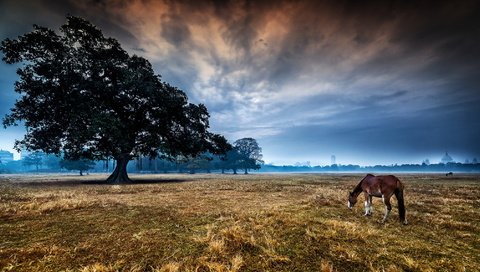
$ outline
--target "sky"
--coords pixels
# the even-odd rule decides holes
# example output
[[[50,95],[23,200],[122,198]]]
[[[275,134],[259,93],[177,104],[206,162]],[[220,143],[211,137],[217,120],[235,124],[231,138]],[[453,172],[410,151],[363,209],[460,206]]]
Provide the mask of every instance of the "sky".
[[[447,151],[455,161],[463,162],[480,156],[480,1],[230,1],[76,0],[52,1],[0,0],[0,39],[13,38],[31,31],[34,23],[58,31],[67,14],[83,17],[101,29],[105,35],[116,38],[128,52],[147,58],[164,80],[184,90],[192,102],[205,104],[210,112],[211,131],[225,135],[231,142],[244,137],[254,137],[262,148],[265,162],[280,165],[308,162],[312,165],[328,165],[333,154],[337,163],[366,165],[404,163],[421,163],[425,158],[436,164]],[[16,78],[15,67],[1,62],[0,67],[0,116],[4,116],[18,97],[12,88]],[[0,149],[12,150],[14,139],[22,138],[25,127],[19,126],[0,130]]]

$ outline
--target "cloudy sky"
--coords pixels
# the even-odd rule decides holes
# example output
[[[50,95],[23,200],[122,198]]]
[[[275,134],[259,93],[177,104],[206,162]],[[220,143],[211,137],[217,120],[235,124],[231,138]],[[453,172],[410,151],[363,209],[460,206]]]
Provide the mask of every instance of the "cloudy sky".
[[[127,51],[148,58],[164,80],[185,90],[193,102],[206,104],[210,112],[212,130],[223,134],[231,141],[244,137],[255,137],[263,149],[264,161],[281,165],[309,161],[314,165],[330,164],[330,155],[336,155],[337,163],[366,165],[401,163],[420,163],[427,158],[436,163],[446,151],[458,162],[480,157],[480,1],[237,1],[179,1],[127,0],[55,1],[1,0],[0,5],[0,39],[14,38],[31,30],[34,23],[57,30],[64,23],[66,14],[84,17],[102,29],[105,35],[118,39]],[[16,99],[12,84],[16,81],[15,67],[0,63],[0,116],[6,114]],[[12,150],[14,138],[22,138],[23,127],[0,130],[0,149]]]

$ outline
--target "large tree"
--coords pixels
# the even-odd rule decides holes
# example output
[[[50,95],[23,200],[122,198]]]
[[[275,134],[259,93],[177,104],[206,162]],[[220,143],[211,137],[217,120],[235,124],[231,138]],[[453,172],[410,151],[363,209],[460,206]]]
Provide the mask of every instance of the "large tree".
[[[209,115],[205,106],[189,103],[184,92],[162,81],[159,75],[155,74],[149,61],[136,55],[131,56],[121,47],[116,39],[105,37],[99,29],[86,20],[76,17],[67,17],[67,22],[60,29],[58,34],[53,30],[35,25],[33,31],[15,39],[7,39],[2,42],[0,50],[4,53],[3,61],[10,64],[19,63],[23,65],[16,71],[20,78],[15,84],[15,91],[21,95],[8,115],[3,120],[4,127],[15,125],[22,120],[28,129],[24,139],[16,141],[16,149],[41,150],[47,153],[64,154],[65,158],[71,160],[83,159],[96,160],[112,158],[117,161],[115,170],[106,181],[111,182],[130,182],[126,169],[128,161],[140,155],[155,157],[160,154],[174,157],[178,155],[193,156],[208,150],[213,153],[221,152],[226,143],[225,137],[208,132],[209,124]]]
[[[262,150],[255,139],[251,138],[243,138],[234,142],[233,147],[237,154],[234,156],[236,161],[239,166],[245,170],[244,174],[248,174],[248,169],[260,169],[262,162],[263,164],[262,157],[262,153],[261,155]]]

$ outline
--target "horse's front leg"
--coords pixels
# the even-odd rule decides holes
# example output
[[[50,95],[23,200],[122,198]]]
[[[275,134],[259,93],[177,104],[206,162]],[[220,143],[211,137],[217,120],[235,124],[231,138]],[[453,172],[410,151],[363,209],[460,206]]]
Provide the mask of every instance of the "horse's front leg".
[[[370,216],[372,213],[372,196],[366,193],[364,194],[365,198],[365,212],[364,216]]]
[[[385,205],[385,213],[384,217],[382,221],[382,223],[385,223],[391,211],[392,207],[390,201],[390,197],[392,196],[388,196],[382,195],[382,199]]]

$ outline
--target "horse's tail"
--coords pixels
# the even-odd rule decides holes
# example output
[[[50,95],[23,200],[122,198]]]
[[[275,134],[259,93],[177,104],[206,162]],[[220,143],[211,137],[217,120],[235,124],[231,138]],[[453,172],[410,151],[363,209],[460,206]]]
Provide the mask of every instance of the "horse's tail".
[[[399,216],[401,221],[405,224],[406,224],[406,212],[404,200],[403,189],[404,189],[403,184],[402,184],[398,181],[399,184],[398,185],[394,192],[397,199],[398,205]]]

